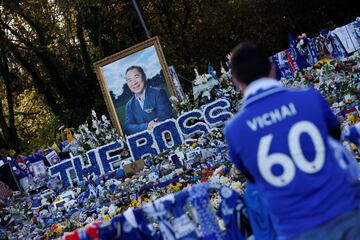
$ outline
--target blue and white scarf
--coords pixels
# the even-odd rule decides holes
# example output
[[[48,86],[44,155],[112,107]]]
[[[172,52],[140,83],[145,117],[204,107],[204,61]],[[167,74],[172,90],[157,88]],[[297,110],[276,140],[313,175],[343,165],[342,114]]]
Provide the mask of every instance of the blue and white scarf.
[[[209,205],[208,184],[194,185],[191,189],[188,189],[189,193],[189,201],[192,205],[196,212],[197,219],[200,226],[200,230],[202,234],[203,239],[208,240],[219,240],[223,239],[221,235],[221,231],[217,222],[216,215],[210,210]]]

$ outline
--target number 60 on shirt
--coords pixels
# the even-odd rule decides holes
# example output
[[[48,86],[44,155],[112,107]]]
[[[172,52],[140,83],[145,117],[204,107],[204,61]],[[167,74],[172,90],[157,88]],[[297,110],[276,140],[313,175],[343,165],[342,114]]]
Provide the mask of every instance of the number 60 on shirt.
[[[325,148],[323,139],[319,130],[312,122],[306,121],[301,121],[294,124],[290,129],[288,135],[288,145],[291,157],[283,153],[269,153],[274,136],[273,134],[269,134],[261,138],[260,141],[257,153],[257,161],[260,173],[267,182],[277,187],[282,187],[287,185],[294,179],[296,172],[296,168],[306,173],[311,174],[315,173],[321,170],[325,162]],[[315,148],[315,156],[314,160],[310,162],[304,155],[300,143],[300,138],[302,134],[308,134]],[[283,168],[281,175],[274,175],[271,170],[276,163]]]

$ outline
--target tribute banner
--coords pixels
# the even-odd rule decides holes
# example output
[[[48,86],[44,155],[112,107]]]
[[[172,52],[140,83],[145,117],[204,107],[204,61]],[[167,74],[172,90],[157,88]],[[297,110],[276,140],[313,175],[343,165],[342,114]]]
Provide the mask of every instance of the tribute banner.
[[[196,134],[203,135],[211,131],[211,128],[222,126],[232,115],[229,109],[231,103],[226,99],[219,99],[201,107],[202,111],[197,109],[183,114],[176,119],[168,119],[155,125],[153,129],[149,131],[146,130],[127,137],[127,142],[131,155],[132,160],[139,160],[147,157],[156,155],[166,150],[180,145],[186,142],[187,139],[192,137]],[[121,161],[120,155],[113,155],[114,152],[120,152],[124,147],[123,141],[117,141],[86,152],[89,164],[85,164],[81,156],[76,156],[49,167],[50,175],[54,177],[56,176],[60,177],[65,187],[72,186],[71,171],[75,171],[77,181],[81,181],[84,174],[92,174],[99,175],[107,173],[114,170],[112,163]]]

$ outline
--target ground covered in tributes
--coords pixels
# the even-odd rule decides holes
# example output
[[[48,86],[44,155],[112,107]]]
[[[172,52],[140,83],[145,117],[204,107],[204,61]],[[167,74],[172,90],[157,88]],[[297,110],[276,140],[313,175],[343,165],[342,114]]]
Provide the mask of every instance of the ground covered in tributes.
[[[187,143],[146,159],[138,166],[134,163],[125,171],[120,168],[100,176],[85,175],[83,181],[76,181],[72,187],[64,188],[60,179],[50,179],[44,168],[39,168],[33,179],[28,179],[28,183],[22,183],[29,186],[27,195],[14,193],[4,186],[1,186],[1,204],[0,209],[1,223],[0,236],[7,237],[13,239],[20,238],[39,239],[60,237],[66,232],[70,232],[91,223],[95,226],[99,226],[99,222],[92,223],[96,220],[106,221],[133,207],[141,207],[146,203],[197,184],[205,182],[228,186],[242,194],[244,190],[244,178],[232,168],[227,156],[227,148],[224,141],[221,125],[201,138],[189,139]],[[360,117],[358,108],[360,101],[360,61],[359,52],[355,52],[351,57],[341,60],[332,60],[321,61],[314,66],[294,73],[294,78],[282,80],[284,85],[296,88],[311,86],[321,91],[340,120],[343,129],[359,121]],[[231,81],[230,73],[222,69],[220,76],[216,76],[215,73],[199,75],[196,71],[195,85],[200,89],[195,100],[185,99],[181,101],[171,98],[172,102],[179,115],[194,109],[199,109],[203,105],[219,98],[225,98],[231,101],[230,109],[234,112],[241,107],[241,97],[235,90]],[[92,118],[91,129],[84,123],[76,132],[76,143],[69,146],[70,150],[76,155],[80,154],[86,159],[86,151],[117,140],[123,141],[115,132],[106,118],[98,119],[94,112]],[[214,193],[209,202],[214,209],[219,209],[220,200],[225,197],[218,193]],[[359,160],[358,150],[355,145],[344,142],[345,146],[355,154]],[[124,148],[120,154],[122,159],[127,159],[130,155],[128,149]],[[176,155],[175,159],[168,159],[172,155]]]

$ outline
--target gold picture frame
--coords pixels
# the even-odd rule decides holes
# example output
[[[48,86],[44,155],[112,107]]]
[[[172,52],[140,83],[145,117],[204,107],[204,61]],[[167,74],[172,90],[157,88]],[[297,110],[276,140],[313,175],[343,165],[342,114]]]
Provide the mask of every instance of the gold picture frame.
[[[100,60],[94,63],[94,66],[109,114],[111,120],[114,126],[120,135],[124,137],[131,134],[126,133],[123,127],[125,116],[123,116],[124,110],[125,109],[124,104],[120,105],[117,100],[120,98],[124,101],[125,97],[123,97],[125,90],[127,90],[126,76],[120,74],[124,74],[124,70],[128,65],[135,66],[133,65],[145,67],[144,71],[149,79],[147,72],[148,71],[154,74],[160,68],[158,73],[154,78],[162,80],[164,78],[166,86],[166,89],[163,82],[161,82],[164,90],[171,96],[176,96],[176,92],[174,84],[169,73],[168,67],[158,37],[154,37],[122,51]],[[118,72],[119,76],[118,78],[116,72]],[[141,59],[142,56],[145,59]],[[146,83],[148,84],[147,80],[146,78]]]

